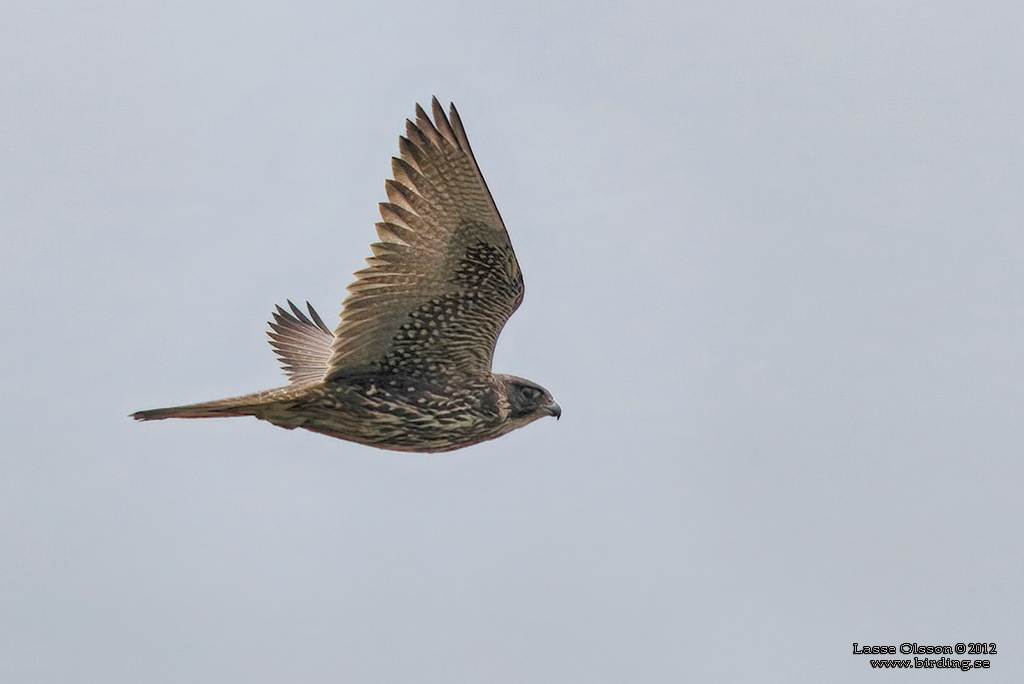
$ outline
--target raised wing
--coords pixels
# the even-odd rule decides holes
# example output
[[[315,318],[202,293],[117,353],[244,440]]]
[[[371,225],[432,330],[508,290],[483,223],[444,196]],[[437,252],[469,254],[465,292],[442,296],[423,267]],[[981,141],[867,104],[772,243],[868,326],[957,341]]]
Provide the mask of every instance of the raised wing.
[[[289,300],[290,313],[278,305],[273,315],[274,320],[269,323],[271,329],[268,333],[273,348],[293,384],[319,380],[324,377],[332,351],[331,346],[334,337],[312,306],[307,302],[309,318]]]
[[[328,376],[367,370],[399,372],[417,377],[489,373],[495,344],[502,327],[523,299],[523,280],[508,234],[472,153],[467,136],[453,104],[448,121],[436,97],[432,101],[433,122],[417,104],[415,123],[407,121],[406,136],[400,138],[400,157],[392,158],[393,179],[385,182],[389,201],[379,204],[383,221],[375,225],[381,241],[372,245],[373,256],[367,260],[369,267],[356,273],[335,332]]]

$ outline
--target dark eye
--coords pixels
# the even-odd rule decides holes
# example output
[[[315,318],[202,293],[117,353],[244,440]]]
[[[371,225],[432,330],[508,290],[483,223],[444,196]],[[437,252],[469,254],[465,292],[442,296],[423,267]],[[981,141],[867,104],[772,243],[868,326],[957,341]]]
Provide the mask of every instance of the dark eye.
[[[521,387],[521,393],[525,399],[532,401],[536,400],[541,396],[542,392],[538,389],[534,387],[526,386]]]

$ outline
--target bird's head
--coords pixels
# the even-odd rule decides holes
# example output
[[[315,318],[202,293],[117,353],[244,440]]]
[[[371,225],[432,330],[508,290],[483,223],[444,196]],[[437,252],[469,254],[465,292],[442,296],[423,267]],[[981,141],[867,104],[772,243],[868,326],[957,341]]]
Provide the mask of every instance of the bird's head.
[[[496,376],[500,383],[507,399],[510,411],[509,420],[518,427],[546,416],[554,416],[557,420],[561,415],[561,408],[546,389],[528,380],[514,376],[506,375]]]

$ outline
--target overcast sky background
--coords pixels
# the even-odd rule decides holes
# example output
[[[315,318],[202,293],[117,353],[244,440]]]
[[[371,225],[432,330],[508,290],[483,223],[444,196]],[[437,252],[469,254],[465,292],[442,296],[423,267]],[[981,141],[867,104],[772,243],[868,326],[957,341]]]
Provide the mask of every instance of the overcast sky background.
[[[0,12],[0,428],[0,675],[8,682],[862,682],[878,677],[851,644],[997,642],[990,671],[948,676],[1003,683],[1024,678],[1024,372],[1024,8],[1013,2],[453,2],[7,2]],[[433,95],[456,102],[525,271],[527,297],[500,339],[494,367],[549,387],[565,415],[450,455],[396,454],[246,419],[135,424],[131,411],[224,397],[284,384],[264,331],[274,304],[307,299],[334,322],[352,272],[363,266],[404,119]]]

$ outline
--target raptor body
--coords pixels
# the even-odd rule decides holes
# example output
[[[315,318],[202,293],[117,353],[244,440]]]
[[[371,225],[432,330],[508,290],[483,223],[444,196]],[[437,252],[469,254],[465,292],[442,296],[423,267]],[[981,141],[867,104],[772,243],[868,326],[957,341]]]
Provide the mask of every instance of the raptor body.
[[[433,121],[419,105],[400,142],[400,156],[392,159],[393,179],[385,182],[388,200],[380,204],[381,221],[376,225],[380,241],[371,245],[373,255],[351,285],[337,327],[332,332],[307,302],[308,315],[289,301],[289,309],[278,307],[270,324],[271,343],[291,381],[287,386],[228,399],[134,413],[136,420],[252,416],[289,429],[301,428],[359,443],[392,450],[428,452],[449,451],[500,436],[547,415],[559,417],[562,410],[543,387],[519,377],[491,373],[494,346],[504,324],[523,300],[523,280],[508,234],[473,155],[462,122],[453,104],[448,118],[435,97],[432,104]]]

